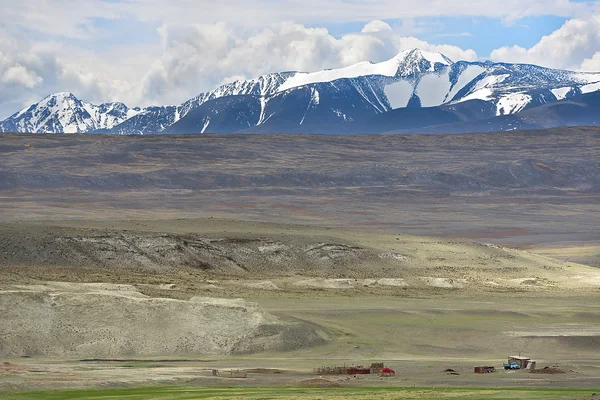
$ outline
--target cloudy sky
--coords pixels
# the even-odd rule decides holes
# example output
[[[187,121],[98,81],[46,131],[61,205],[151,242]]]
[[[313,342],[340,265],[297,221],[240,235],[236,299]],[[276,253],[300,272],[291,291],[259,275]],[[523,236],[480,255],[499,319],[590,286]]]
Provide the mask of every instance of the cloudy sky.
[[[240,78],[251,78],[270,72],[286,70],[310,71],[345,66],[364,60],[383,61],[403,50],[416,47],[441,52],[455,60],[485,60],[530,63],[562,69],[600,71],[600,0],[244,0],[0,0],[0,120],[52,92],[71,91],[80,99],[93,102],[122,101],[129,105],[177,104],[201,92]]]

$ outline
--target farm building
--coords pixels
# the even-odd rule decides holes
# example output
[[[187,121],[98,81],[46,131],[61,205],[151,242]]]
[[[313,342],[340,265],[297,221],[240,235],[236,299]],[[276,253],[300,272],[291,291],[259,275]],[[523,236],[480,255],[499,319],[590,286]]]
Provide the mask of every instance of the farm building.
[[[508,363],[511,364],[511,363],[515,363],[519,365],[521,369],[525,369],[528,365],[531,360],[530,358],[518,356],[510,356],[508,359]]]
[[[385,368],[382,368],[380,372],[379,371],[380,376],[385,377],[394,377],[396,373],[395,372],[393,369],[387,367],[383,367]]]

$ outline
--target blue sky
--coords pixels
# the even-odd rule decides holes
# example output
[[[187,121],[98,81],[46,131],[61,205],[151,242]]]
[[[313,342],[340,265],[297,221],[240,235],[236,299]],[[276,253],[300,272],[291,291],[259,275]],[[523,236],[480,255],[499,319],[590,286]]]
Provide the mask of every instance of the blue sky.
[[[0,119],[53,92],[70,91],[80,98],[91,102],[122,101],[130,105],[176,104],[223,83],[283,70],[311,71],[345,66],[365,60],[383,61],[406,49],[415,47],[443,53],[453,60],[484,60],[531,63],[561,69],[600,71],[600,0],[419,0],[183,0],[36,0],[26,1],[0,0]]]
[[[543,36],[548,35],[561,27],[569,18],[558,16],[540,16],[538,17],[527,17],[513,23],[507,23],[498,18],[480,17],[452,17],[440,18],[436,17],[415,19],[410,21],[411,27],[405,29],[409,34],[433,44],[449,44],[464,48],[471,48],[484,58],[489,55],[494,49],[505,46],[512,46],[516,45],[527,48],[534,46]],[[358,31],[365,25],[364,21],[357,22],[333,23],[321,25],[328,29],[332,35],[339,37],[345,34]],[[401,30],[406,23],[401,19],[385,20],[391,26]]]

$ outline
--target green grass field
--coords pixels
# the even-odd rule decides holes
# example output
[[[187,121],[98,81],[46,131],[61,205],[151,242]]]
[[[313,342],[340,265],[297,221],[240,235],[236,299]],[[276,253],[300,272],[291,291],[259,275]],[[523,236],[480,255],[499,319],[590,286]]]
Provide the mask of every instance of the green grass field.
[[[369,400],[382,399],[386,400],[405,399],[444,399],[449,398],[472,399],[584,399],[593,399],[592,395],[595,391],[591,389],[536,389],[504,388],[500,389],[488,388],[349,388],[316,388],[282,387],[257,388],[246,387],[149,387],[145,388],[101,390],[92,389],[86,390],[52,391],[25,392],[0,395],[5,400],[32,400],[36,399],[55,400],[86,399],[225,399],[253,399],[257,400],[280,399],[362,399]]]

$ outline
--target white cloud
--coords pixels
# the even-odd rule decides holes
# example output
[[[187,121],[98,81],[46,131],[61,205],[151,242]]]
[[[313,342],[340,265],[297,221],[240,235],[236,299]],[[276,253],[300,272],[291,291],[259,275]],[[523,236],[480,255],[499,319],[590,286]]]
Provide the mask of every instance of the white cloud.
[[[499,61],[529,63],[555,68],[571,69],[575,70],[582,69],[598,69],[598,52],[600,52],[600,14],[591,17],[578,19],[572,19],[568,21],[560,28],[549,35],[545,36],[535,45],[528,49],[519,46],[505,47],[494,50],[490,56],[493,61]]]
[[[1,81],[4,83],[18,85],[30,89],[39,84],[44,80],[34,72],[29,70],[25,67],[21,65],[17,64],[6,69],[2,75]]]
[[[510,23],[529,16],[553,15],[568,17],[580,17],[598,12],[598,5],[594,2],[584,2],[572,0],[456,0],[422,0],[417,2],[409,0],[287,0],[275,2],[271,0],[189,0],[122,0],[118,1],[90,0],[64,0],[26,1],[0,0],[1,9],[0,24],[4,26],[17,26],[48,35],[57,35],[78,38],[87,38],[102,34],[103,30],[96,22],[100,20],[130,20],[166,24],[211,24],[222,22],[235,25],[258,26],[290,20],[305,24],[315,24],[330,22],[368,21],[382,19],[404,19],[424,17],[456,16],[500,18]]]
[[[48,42],[33,42],[13,38],[0,28],[0,120],[17,111],[31,101],[37,101],[50,93],[60,91],[72,91],[82,99],[97,102],[120,99],[127,100],[133,100],[131,93],[131,84],[118,78],[119,65],[113,64],[110,69],[106,69],[107,61],[97,54],[94,58],[83,49],[67,47],[58,43]],[[77,60],[84,61],[80,64]]]
[[[600,71],[600,51],[594,54],[591,58],[587,58],[583,61],[581,66],[581,70],[589,72],[596,72]]]
[[[366,60],[377,62],[391,58],[402,50],[416,48],[441,52],[454,59],[473,60],[478,58],[474,50],[465,50],[449,45],[432,45],[417,38],[401,36],[383,21],[374,21],[367,24],[361,32],[348,34],[336,38],[323,28],[311,28],[291,22],[282,22],[246,35],[222,23],[187,26],[175,25],[166,25],[160,28],[161,42],[163,46],[163,54],[151,67],[142,82],[142,96],[145,100],[154,102],[165,101],[172,103],[179,102],[202,91],[211,89],[233,76],[255,77],[271,72],[297,70],[309,72],[322,69],[347,66]]]
[[[391,26],[387,23],[380,20],[374,20],[365,25],[361,31],[361,33],[374,33],[382,31],[390,31],[392,30]]]
[[[34,32],[38,32],[48,35],[64,36],[74,38],[89,38],[99,33],[95,25],[96,19],[116,19],[125,17],[124,3],[93,0],[48,0],[44,1],[36,0],[24,1],[0,0],[0,7],[3,11],[0,15],[0,24],[4,27],[21,27]]]

